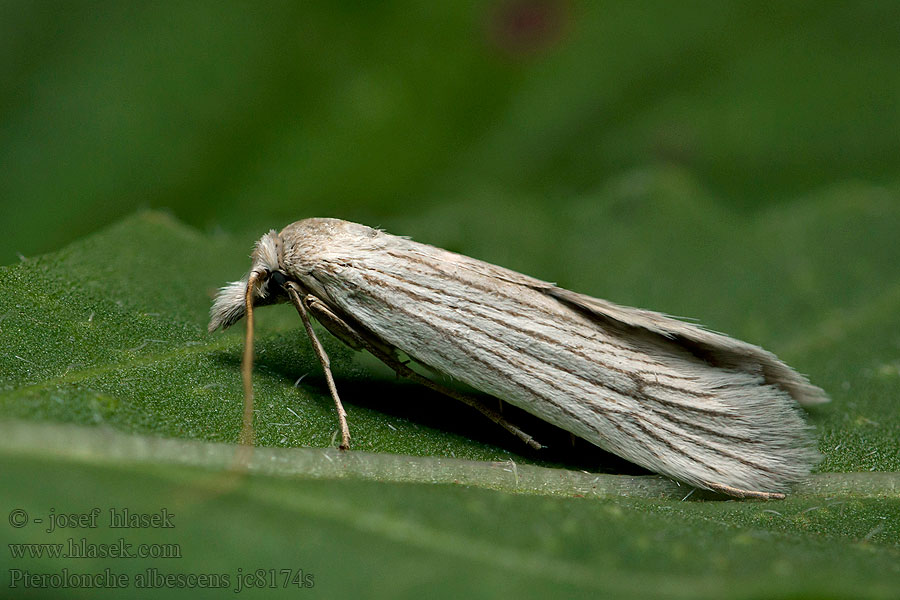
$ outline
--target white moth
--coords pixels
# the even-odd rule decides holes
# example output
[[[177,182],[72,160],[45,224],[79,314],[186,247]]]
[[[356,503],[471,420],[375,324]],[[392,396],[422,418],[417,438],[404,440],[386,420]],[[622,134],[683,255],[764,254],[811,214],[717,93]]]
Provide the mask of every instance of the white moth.
[[[210,332],[248,316],[244,371],[246,433],[252,417],[252,307],[291,300],[299,311],[322,364],[338,410],[344,448],[349,446],[349,431],[325,355],[311,327],[307,312],[312,312],[327,329],[353,348],[368,350],[401,374],[471,404],[532,446],[541,446],[480,400],[441,385],[415,372],[397,358],[398,350],[422,364],[520,408],[591,443],[646,468],[699,487],[742,497],[781,497],[791,484],[805,477],[818,457],[798,406],[828,401],[827,395],[772,354],[758,347],[655,312],[620,306],[607,301],[579,294],[507,269],[355,223],[322,217],[295,222],[278,233],[272,230],[256,243],[249,275],[222,288],[211,309]]]

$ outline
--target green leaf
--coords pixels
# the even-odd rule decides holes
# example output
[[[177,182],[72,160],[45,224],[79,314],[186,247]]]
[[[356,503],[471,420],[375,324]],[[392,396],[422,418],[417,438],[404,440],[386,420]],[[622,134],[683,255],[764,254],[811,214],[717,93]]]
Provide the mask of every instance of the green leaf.
[[[298,567],[315,574],[318,588],[337,593],[374,585],[387,571],[397,580],[380,590],[384,596],[410,593],[409,564],[449,595],[504,588],[529,593],[644,595],[665,584],[673,596],[722,595],[740,583],[743,595],[853,593],[886,596],[900,577],[899,476],[840,472],[897,471],[898,421],[891,401],[900,386],[895,335],[890,326],[900,305],[897,282],[860,268],[885,250],[876,233],[900,226],[900,210],[868,190],[837,191],[829,202],[790,207],[762,220],[724,214],[673,173],[661,172],[649,179],[647,194],[658,199],[651,209],[611,188],[600,198],[586,198],[579,214],[549,217],[535,230],[533,207],[517,213],[498,208],[532,242],[515,257],[505,252],[516,243],[510,234],[480,248],[478,227],[444,213],[391,229],[455,248],[546,276],[553,264],[582,266],[563,277],[585,277],[578,288],[599,294],[602,287],[626,288],[638,276],[613,265],[659,261],[657,288],[669,313],[693,303],[716,328],[738,333],[778,351],[832,393],[835,402],[813,412],[826,469],[781,503],[723,502],[652,476],[589,475],[558,470],[586,459],[560,453],[548,460],[526,454],[505,433],[420,388],[393,381],[322,332],[348,410],[355,450],[340,459],[333,454],[298,454],[289,447],[331,447],[336,426],[333,407],[295,315],[279,306],[260,309],[256,380],[258,444],[250,476],[229,474],[242,409],[239,369],[242,335],[205,333],[206,314],[215,286],[240,276],[247,266],[246,249],[228,238],[203,236],[160,213],[143,212],[65,249],[0,270],[0,286],[16,292],[0,299],[0,407],[9,420],[3,428],[4,505],[40,514],[126,507],[139,512],[169,511],[184,515],[185,525],[173,532],[126,530],[128,543],[179,543],[184,559],[177,561],[78,561],[84,572],[99,572],[109,563],[132,580],[150,564],[163,571],[228,573],[235,585],[238,570]],[[88,541],[110,544],[125,534],[116,529],[46,533],[33,526],[9,530],[11,543]],[[765,284],[772,298],[763,320],[748,308],[755,293],[733,282],[733,272]],[[72,569],[72,559],[20,559],[12,566],[37,572]],[[588,222],[601,223],[608,234],[592,245]],[[688,230],[699,245],[672,246],[672,238]],[[591,465],[615,471],[617,464],[596,455]],[[869,290],[839,290],[852,277]],[[496,468],[451,459],[496,460]],[[160,437],[199,441],[172,447]],[[647,241],[638,252],[624,241],[629,238]],[[71,430],[37,425],[42,423],[67,422]],[[853,246],[855,255],[841,260],[840,248]],[[814,579],[797,576],[811,571],[826,573]],[[534,460],[557,468],[528,467]],[[712,269],[712,256],[728,268]],[[205,553],[211,538],[219,552]],[[408,456],[391,462],[384,453]],[[677,275],[664,267],[682,265]]]

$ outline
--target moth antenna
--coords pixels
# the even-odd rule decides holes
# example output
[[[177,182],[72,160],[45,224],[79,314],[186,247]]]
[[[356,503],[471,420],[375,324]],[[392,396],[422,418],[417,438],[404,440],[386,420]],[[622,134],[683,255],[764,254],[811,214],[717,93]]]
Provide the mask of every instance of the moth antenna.
[[[250,273],[245,292],[245,311],[246,325],[244,350],[242,362],[242,374],[244,397],[244,409],[240,443],[246,446],[253,446],[254,442],[253,415],[254,403],[252,377],[254,355],[253,290],[262,274],[255,270]]]

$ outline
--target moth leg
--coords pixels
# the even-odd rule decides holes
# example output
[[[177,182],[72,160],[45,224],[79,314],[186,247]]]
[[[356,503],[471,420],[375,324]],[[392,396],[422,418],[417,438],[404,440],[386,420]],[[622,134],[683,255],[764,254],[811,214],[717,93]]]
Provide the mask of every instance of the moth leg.
[[[377,347],[380,352],[391,355],[395,352],[394,348],[376,339],[371,334],[365,333],[356,329],[332,311],[325,302],[309,293],[304,299],[304,304],[316,318],[327,330],[344,343],[355,350],[367,350],[371,347]]]
[[[505,419],[499,411],[493,409],[476,397],[442,385],[420,374],[398,359],[395,349],[368,333],[356,330],[333,312],[324,302],[312,295],[307,295],[304,301],[308,309],[326,329],[354,349],[365,349],[392,369],[399,375],[447,396],[460,401],[467,405],[476,409],[495,423],[508,431],[534,449],[541,449],[543,446],[522,430]]]
[[[300,298],[294,283],[288,282],[285,287],[303,322],[308,336],[323,368],[329,390],[336,405],[341,433],[341,440],[340,449],[349,449],[350,434],[345,412],[338,394],[330,367],[330,360],[312,328],[307,310]]]
[[[708,483],[707,481],[706,486],[711,490],[739,498],[750,498],[771,500],[776,499],[785,499],[785,494],[773,492],[766,492],[746,490],[720,484]]]
[[[372,353],[400,375],[442,394],[457,400],[477,410],[493,422],[502,427],[533,449],[539,450],[544,447],[533,438],[518,427],[507,420],[497,411],[493,409],[476,397],[440,384],[418,373],[392,356],[383,356]]]

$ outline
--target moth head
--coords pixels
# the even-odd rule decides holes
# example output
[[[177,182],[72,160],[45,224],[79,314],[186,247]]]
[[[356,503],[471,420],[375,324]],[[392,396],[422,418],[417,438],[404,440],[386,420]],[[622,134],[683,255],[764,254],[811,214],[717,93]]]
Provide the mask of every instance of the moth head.
[[[251,269],[242,279],[228,284],[220,289],[211,308],[208,330],[212,332],[219,328],[226,329],[246,315],[248,291],[250,293],[253,307],[278,303],[288,300],[283,287],[288,278],[280,265],[281,260],[281,237],[272,229],[257,241],[253,252]]]

